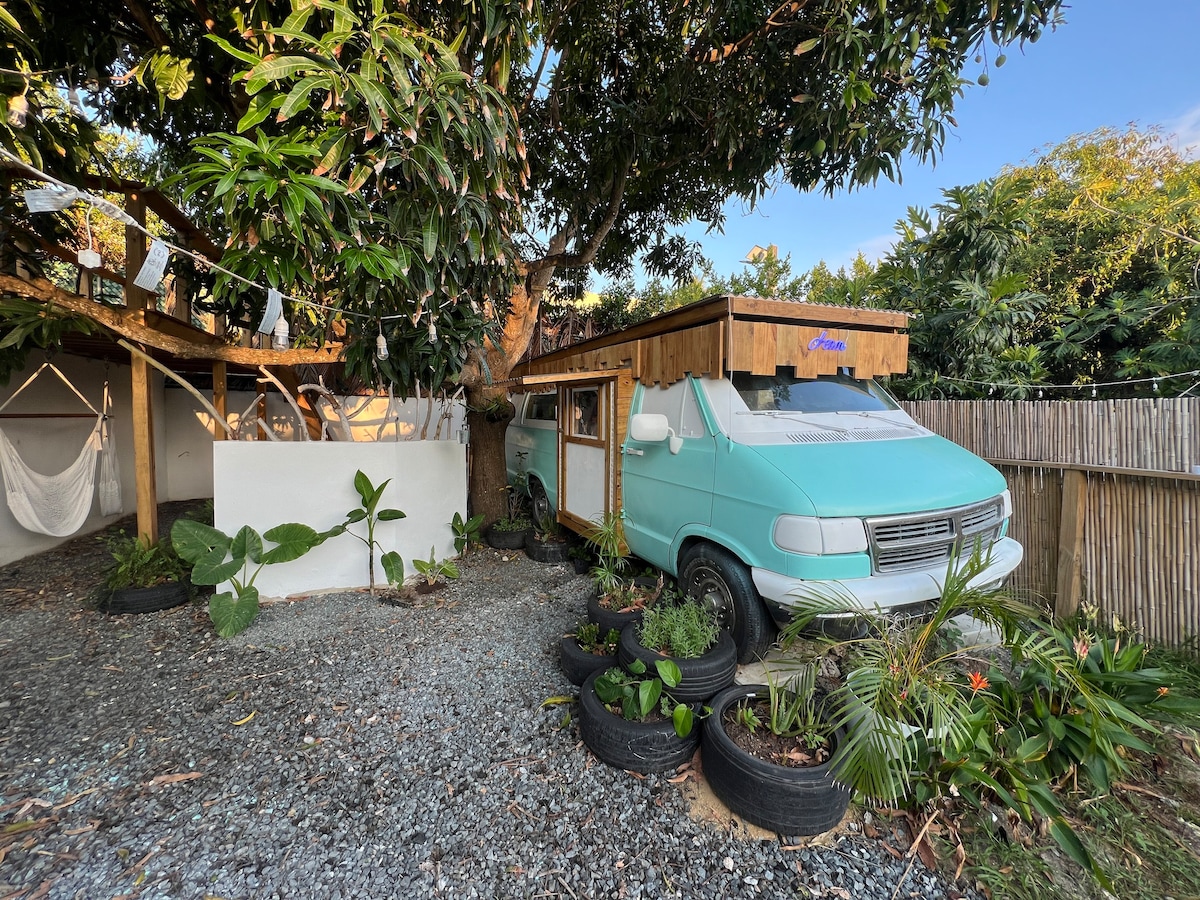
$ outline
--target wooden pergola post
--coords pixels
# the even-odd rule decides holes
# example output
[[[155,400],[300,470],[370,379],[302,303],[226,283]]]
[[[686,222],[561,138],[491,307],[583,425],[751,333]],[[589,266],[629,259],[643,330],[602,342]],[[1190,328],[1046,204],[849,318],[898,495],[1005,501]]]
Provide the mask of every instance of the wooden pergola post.
[[[138,535],[146,544],[156,544],[158,540],[156,473],[154,446],[152,395],[152,375],[147,361],[136,355],[131,355],[132,418],[133,432]],[[145,310],[149,294],[135,285],[134,281],[146,257],[146,245],[144,232],[128,224],[125,229],[126,253],[125,303],[129,310]],[[138,193],[131,192],[126,195],[125,209],[134,220],[144,226],[145,220],[145,202]]]

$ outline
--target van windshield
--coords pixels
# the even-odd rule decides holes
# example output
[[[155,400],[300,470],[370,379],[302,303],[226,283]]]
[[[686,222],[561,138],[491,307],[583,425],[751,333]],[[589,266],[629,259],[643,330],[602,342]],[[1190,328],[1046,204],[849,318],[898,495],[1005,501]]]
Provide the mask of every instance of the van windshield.
[[[898,409],[897,405],[877,383],[870,379],[856,379],[843,372],[836,375],[823,375],[813,379],[782,375],[766,376],[739,372],[731,374],[734,387],[750,412],[788,412],[811,413],[880,411]]]

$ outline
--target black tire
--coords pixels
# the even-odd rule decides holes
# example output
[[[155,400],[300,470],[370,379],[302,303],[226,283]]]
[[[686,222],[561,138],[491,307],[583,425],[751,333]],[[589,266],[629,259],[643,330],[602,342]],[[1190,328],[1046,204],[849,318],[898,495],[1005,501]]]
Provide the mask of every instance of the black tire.
[[[733,683],[737,668],[737,655],[734,643],[729,633],[722,628],[717,644],[701,657],[690,659],[671,657],[681,671],[681,683],[670,691],[678,701],[687,703],[707,701],[722,690]],[[635,659],[644,662],[649,672],[653,673],[655,661],[664,658],[660,653],[642,646],[637,639],[637,624],[627,626],[622,630],[617,657],[622,667],[627,669]]]
[[[522,549],[525,545],[528,531],[503,531],[497,530],[493,527],[489,527],[486,534],[486,540],[490,547],[501,550],[513,550]]]
[[[594,671],[607,669],[617,665],[616,655],[597,655],[583,650],[573,635],[567,635],[560,640],[560,668],[571,683],[578,686],[583,684]]]
[[[727,551],[710,543],[698,543],[686,552],[681,560],[679,584],[685,595],[699,601],[715,613],[720,624],[729,631],[735,643],[738,663],[748,663],[762,659],[775,639],[775,626],[756,590],[749,571],[739,560]]]
[[[569,561],[568,553],[569,545],[565,542],[552,542],[540,541],[535,537],[531,537],[525,541],[525,552],[533,560],[544,563],[557,564],[562,564]]]
[[[621,632],[629,623],[641,622],[643,610],[634,610],[627,612],[612,611],[600,605],[598,591],[593,591],[588,599],[587,608],[588,620],[598,625],[602,634],[607,633],[611,628]]]
[[[166,583],[145,588],[125,588],[114,590],[101,604],[101,609],[110,614],[141,614],[170,609],[188,602],[191,598],[190,584],[186,581]]]
[[[545,519],[555,517],[555,510],[551,507],[544,487],[538,478],[530,478],[529,483],[530,507],[533,521],[539,528]]]
[[[580,733],[584,742],[595,755],[604,762],[615,767],[643,774],[673,771],[692,758],[700,742],[701,729],[695,726],[687,738],[679,738],[671,721],[649,723],[630,721],[609,712],[596,695],[593,683],[603,670],[591,674],[583,684],[580,696]]]
[[[766,696],[768,688],[763,685],[735,685],[720,693],[711,703],[712,713],[704,719],[702,759],[705,777],[717,797],[732,811],[751,823],[786,836],[813,835],[829,831],[842,820],[851,798],[851,791],[834,780],[829,762],[815,767],[794,768],[775,765],[747,754],[738,747],[724,730],[724,715],[727,709],[743,699]],[[844,736],[840,729],[835,736],[835,751]]]

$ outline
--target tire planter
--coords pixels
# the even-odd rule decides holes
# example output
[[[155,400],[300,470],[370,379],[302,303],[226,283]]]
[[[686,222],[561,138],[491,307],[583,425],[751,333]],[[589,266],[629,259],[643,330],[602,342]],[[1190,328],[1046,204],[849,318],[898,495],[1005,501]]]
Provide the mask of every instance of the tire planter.
[[[188,602],[191,598],[190,584],[186,581],[170,582],[145,588],[123,588],[112,591],[108,598],[101,603],[101,609],[110,614],[137,614],[154,612],[172,608]]]
[[[515,531],[501,531],[489,526],[486,535],[486,541],[492,548],[503,550],[515,550],[524,548],[529,530]]]
[[[582,650],[573,634],[562,637],[560,644],[560,669],[573,685],[582,685],[590,674],[598,670],[602,671],[617,665],[616,655],[598,655]]]
[[[703,766],[705,776],[717,797],[732,811],[751,823],[784,835],[814,835],[830,830],[840,822],[851,800],[851,789],[837,783],[832,776],[830,761],[818,766],[802,768],[779,766],[747,754],[737,746],[724,730],[724,715],[727,709],[742,700],[766,696],[768,689],[765,685],[736,685],[721,692],[711,703],[712,712],[703,722]],[[841,730],[835,736],[835,752],[843,737]]]
[[[684,703],[706,701],[733,683],[737,668],[737,652],[732,638],[726,630],[722,629],[717,644],[701,657],[689,659],[670,657],[678,666],[682,677],[679,685],[671,691],[672,696]],[[658,652],[640,645],[636,635],[637,623],[623,628],[618,649],[618,661],[626,670],[635,659],[646,664],[648,670],[653,670],[655,661],[666,658]]]
[[[542,541],[531,535],[524,544],[526,554],[533,560],[544,563],[559,564],[568,562],[568,556],[569,544],[565,541],[554,542],[550,541]]]
[[[639,609],[626,612],[614,611],[606,608],[600,604],[598,591],[589,596],[587,607],[589,621],[598,625],[602,633],[607,633],[611,628],[621,632],[629,624],[641,621],[643,610]],[[632,579],[635,584],[652,587],[657,584],[657,580],[643,577]]]
[[[595,693],[594,684],[603,669],[589,675],[580,691],[580,733],[584,742],[595,755],[604,762],[615,767],[644,774],[672,771],[691,759],[700,742],[701,730],[697,725],[686,738],[679,738],[671,721],[659,722],[643,722],[629,721],[608,711]]]

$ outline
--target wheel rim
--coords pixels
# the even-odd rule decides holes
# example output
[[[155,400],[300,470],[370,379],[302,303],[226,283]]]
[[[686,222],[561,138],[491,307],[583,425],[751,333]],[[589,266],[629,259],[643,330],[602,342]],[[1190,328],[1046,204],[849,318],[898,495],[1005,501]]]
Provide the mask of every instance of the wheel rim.
[[[729,588],[725,581],[714,568],[706,564],[700,564],[694,570],[689,583],[689,595],[700,602],[703,607],[713,613],[719,625],[733,633],[737,624],[737,610]]]
[[[534,482],[531,492],[531,506],[535,524],[539,524],[547,518],[553,515],[546,492],[539,482]]]

